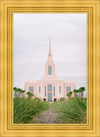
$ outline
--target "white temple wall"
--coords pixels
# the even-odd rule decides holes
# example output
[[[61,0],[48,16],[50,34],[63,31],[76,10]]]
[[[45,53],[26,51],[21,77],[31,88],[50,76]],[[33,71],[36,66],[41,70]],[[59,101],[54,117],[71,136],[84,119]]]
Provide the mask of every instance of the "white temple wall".
[[[26,82],[24,86],[24,87],[26,91],[25,95],[26,93],[26,96],[28,91],[29,93],[29,87],[34,87],[34,91],[33,92],[34,96],[43,99],[41,100],[45,99],[48,100],[48,85],[51,84],[52,86],[52,101],[54,101],[54,99],[59,100],[61,99],[59,98],[65,97],[63,98],[68,98],[67,95],[67,93],[70,91],[66,91],[66,87],[71,87],[71,91],[73,91],[75,88],[75,84],[74,82],[68,83],[63,82],[63,80],[39,80],[35,81],[35,83],[33,82],[34,83],[30,82]],[[61,94],[59,91],[59,87],[61,87]],[[39,91],[39,86],[41,89],[40,94]],[[46,88],[46,97],[45,94],[45,86]],[[54,86],[55,88],[55,97],[54,94]],[[72,94],[72,98],[74,95],[75,94]]]

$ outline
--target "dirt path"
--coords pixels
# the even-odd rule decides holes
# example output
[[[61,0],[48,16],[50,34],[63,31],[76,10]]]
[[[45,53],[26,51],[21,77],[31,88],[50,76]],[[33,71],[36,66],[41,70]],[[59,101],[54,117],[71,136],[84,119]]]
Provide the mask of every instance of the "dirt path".
[[[33,119],[34,123],[39,123],[50,124],[59,123],[59,121],[58,114],[57,114],[52,106],[50,106],[48,110],[44,112],[38,117]]]

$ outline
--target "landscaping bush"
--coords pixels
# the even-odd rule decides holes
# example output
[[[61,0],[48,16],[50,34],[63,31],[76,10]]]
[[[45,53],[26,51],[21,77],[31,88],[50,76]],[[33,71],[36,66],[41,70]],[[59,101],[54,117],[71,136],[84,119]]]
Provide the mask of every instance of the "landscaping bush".
[[[60,117],[58,118],[60,118],[62,123],[86,123],[87,119],[87,113],[86,109],[87,111],[86,99],[82,99],[75,97],[77,98],[72,98],[68,100],[56,102],[52,104],[52,105],[59,114]]]
[[[65,98],[63,96],[61,99],[60,97],[60,101],[65,101]]]
[[[49,108],[49,104],[48,102],[44,102],[37,98],[31,99],[33,98],[14,98],[14,121],[13,119],[14,123],[27,123],[31,120],[32,120],[34,116],[39,114],[41,112],[48,109]]]

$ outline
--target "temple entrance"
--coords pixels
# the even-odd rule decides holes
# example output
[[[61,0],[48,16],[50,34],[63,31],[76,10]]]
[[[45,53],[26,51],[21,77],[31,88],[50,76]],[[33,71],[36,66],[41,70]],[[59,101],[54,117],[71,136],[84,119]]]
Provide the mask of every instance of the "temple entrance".
[[[52,102],[52,85],[50,83],[48,86],[48,102]]]
[[[46,101],[46,98],[42,99],[45,101]]]

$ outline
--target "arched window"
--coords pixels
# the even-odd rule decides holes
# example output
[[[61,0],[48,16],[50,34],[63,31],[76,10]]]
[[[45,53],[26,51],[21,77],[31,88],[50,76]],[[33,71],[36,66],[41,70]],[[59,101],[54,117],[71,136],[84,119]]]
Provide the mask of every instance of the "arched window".
[[[66,96],[68,92],[71,91],[71,87],[66,87]]]
[[[48,91],[52,91],[52,85],[50,83],[48,86]]]
[[[52,67],[50,66],[48,66],[48,75],[51,75],[52,73]]]
[[[61,93],[61,87],[59,87],[59,93]]]
[[[34,87],[29,87],[29,91],[34,91]]]
[[[71,91],[71,87],[66,87],[66,91]]]
[[[41,91],[41,87],[39,85],[39,94]]]
[[[45,87],[45,97],[46,95],[46,85]]]
[[[54,97],[55,95],[55,86],[53,90],[54,90]]]
[[[29,87],[29,92],[34,93],[34,87]]]

